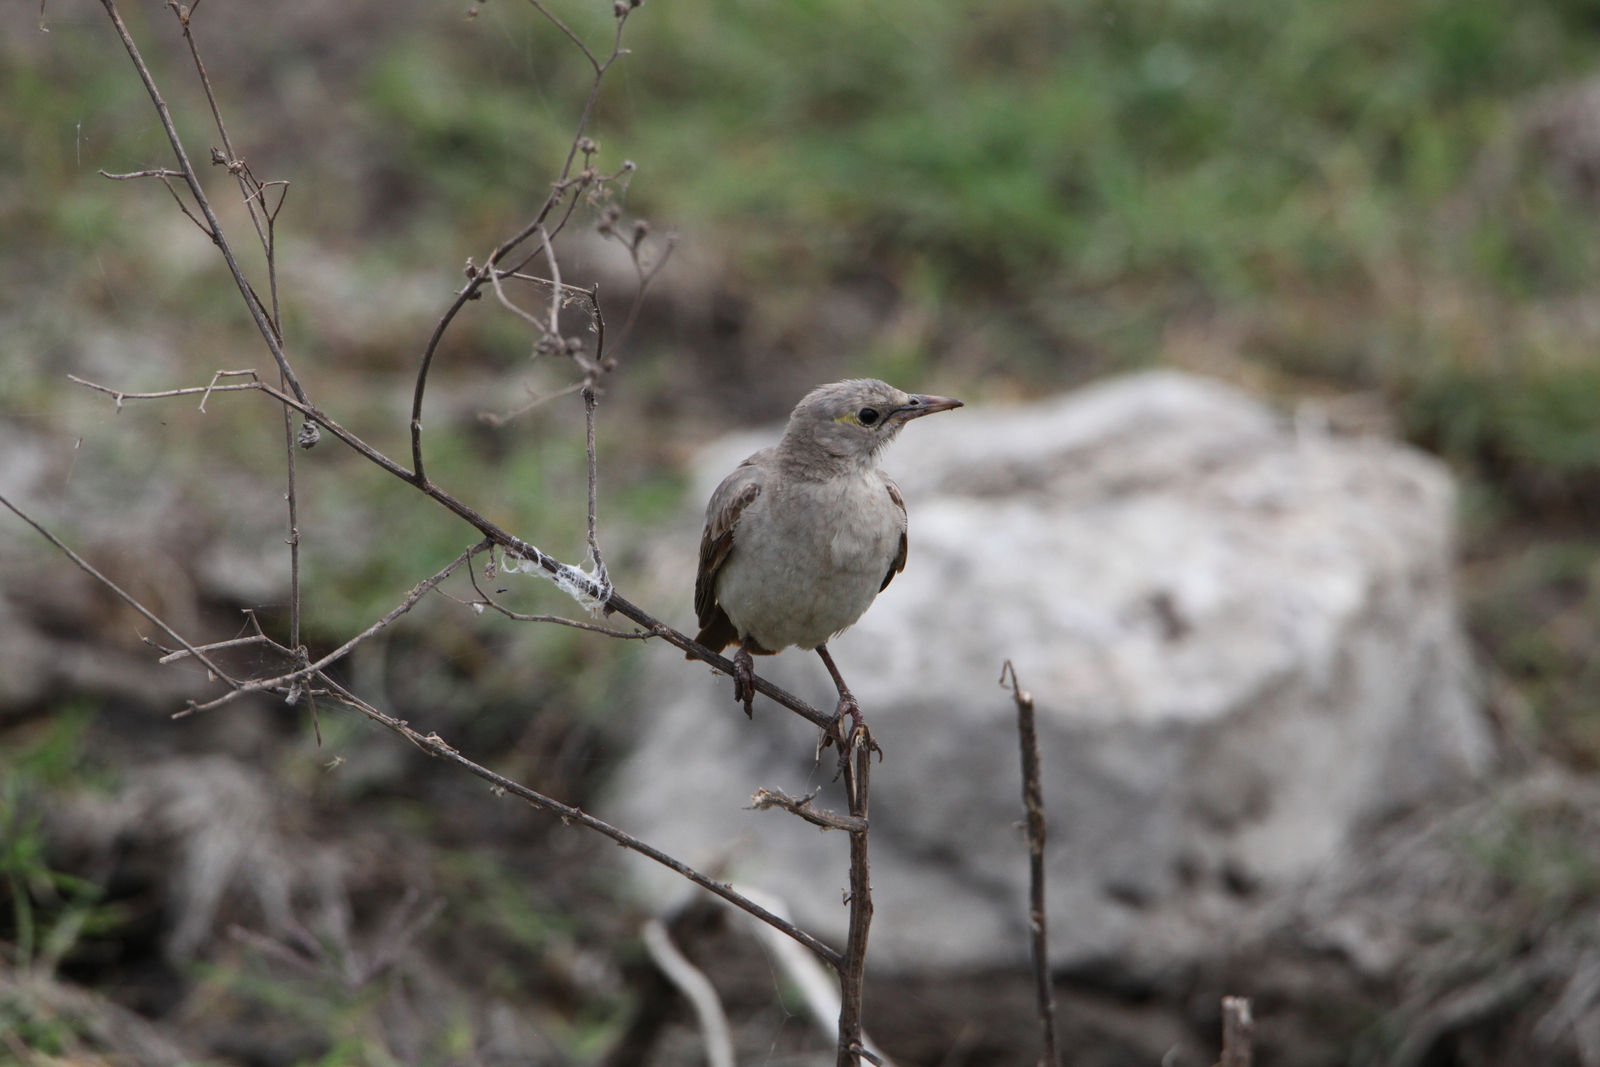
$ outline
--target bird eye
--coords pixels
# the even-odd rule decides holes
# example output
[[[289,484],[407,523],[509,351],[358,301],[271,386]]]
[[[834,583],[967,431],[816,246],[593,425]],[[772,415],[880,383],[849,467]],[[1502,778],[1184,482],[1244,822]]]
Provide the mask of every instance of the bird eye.
[[[861,425],[870,426],[876,423],[880,417],[878,410],[868,407],[860,409],[856,416]]]

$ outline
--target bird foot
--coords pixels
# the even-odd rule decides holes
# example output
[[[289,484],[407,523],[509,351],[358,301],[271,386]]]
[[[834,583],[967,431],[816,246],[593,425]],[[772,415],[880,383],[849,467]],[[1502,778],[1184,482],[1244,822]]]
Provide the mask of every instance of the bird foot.
[[[861,708],[854,695],[846,691],[840,694],[833,722],[826,733],[822,748],[831,743],[837,745],[842,761],[848,760],[849,754],[857,743],[864,742],[868,747],[869,751],[876,754],[881,762],[883,757],[882,750],[873,737],[865,722]],[[842,730],[841,723],[847,715],[851,719],[848,731]]]
[[[736,703],[742,703],[748,718],[753,718],[753,699],[755,694],[753,660],[751,653],[742,647],[734,653],[733,661],[734,697]]]

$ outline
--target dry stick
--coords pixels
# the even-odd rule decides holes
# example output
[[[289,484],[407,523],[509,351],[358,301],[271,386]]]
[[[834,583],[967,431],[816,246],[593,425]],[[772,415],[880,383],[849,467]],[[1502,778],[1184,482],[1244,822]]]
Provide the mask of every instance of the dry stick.
[[[196,651],[210,651],[218,649],[268,643],[277,644],[264,636],[259,634],[247,637],[233,639],[196,646]],[[187,650],[179,650],[166,653],[157,661],[159,665],[167,665],[190,656],[191,652]]]
[[[588,488],[587,532],[589,553],[597,576],[605,577],[606,571],[597,538],[597,459],[595,426],[596,394],[592,383],[586,385],[583,390],[586,420],[586,441]]]
[[[296,439],[289,407],[282,406],[286,452],[287,482],[288,534],[287,543],[290,549],[291,574],[290,601],[290,647],[298,650],[300,646],[300,533],[298,523],[298,508],[296,478]],[[276,296],[274,285],[274,301]]]
[[[1254,1022],[1249,998],[1237,996],[1226,996],[1222,998],[1223,1026],[1223,1045],[1220,1058],[1216,1067],[1252,1067]]]
[[[600,833],[621,845],[649,858],[791,937],[838,971],[843,967],[845,957],[821,941],[740,894],[725,883],[719,882],[625,832],[576,808],[547,797],[500,775],[468,759],[436,734],[420,735],[407,722],[389,716],[357,697],[324,673],[318,677],[339,699],[403,737],[428,754],[454,763],[498,789],[516,796],[539,808],[552,812],[568,823],[574,822]]]
[[[87,562],[43,526],[4,497],[0,495],[0,504],[7,508],[42,535],[53,545],[65,554],[81,569],[102,583],[120,598],[182,645],[185,651],[200,661],[218,678],[230,685],[240,684],[220,668],[199,648],[192,645],[162,620],[147,609],[137,600]]]
[[[272,268],[271,240],[261,217],[257,213],[258,206],[256,201],[260,188],[235,152],[190,25],[190,20],[198,4],[186,10],[173,0],[168,0],[168,6],[177,18],[197,71],[217,129],[222,140],[225,157],[224,163],[239,183],[253,224],[267,257],[269,268],[269,289],[273,304],[272,322],[281,337],[281,320],[278,315],[275,273]],[[267,215],[265,199],[261,196],[259,206],[261,215]]]
[[[1039,747],[1035,728],[1034,701],[1031,692],[1021,690],[1013,663],[1006,660],[999,682],[1004,687],[1008,676],[1017,714],[1020,743],[1023,799],[1027,815],[1027,835],[1030,857],[1030,928],[1037,1008],[1041,1026],[1043,1045],[1040,1061],[1041,1067],[1059,1067],[1055,1009],[1048,957],[1047,914],[1045,890],[1045,865],[1046,821],[1043,802]]]
[[[481,544],[469,549],[439,572],[415,586],[400,604],[371,626],[320,659],[294,671],[270,678],[253,680],[237,684],[229,693],[203,704],[194,705],[174,714],[172,718],[182,718],[200,711],[210,710],[231,702],[250,692],[285,688],[323,670],[406,613],[424,596],[485,546]],[[293,654],[298,655],[298,645]]]
[[[305,392],[290,366],[266,310],[245,277],[235,255],[205,194],[173,122],[170,112],[119,13],[114,0],[101,0],[157,111],[186,183],[207,221],[208,234],[221,252],[256,325],[266,342],[289,388],[302,403],[308,403]]]
[[[275,221],[287,191],[286,186],[275,209],[268,209],[264,187],[235,151],[191,28],[191,18],[198,5],[185,9],[171,1],[170,6],[179,22],[200,80],[223,146],[226,167],[236,178],[265,257],[271,306],[270,323],[281,345],[282,330],[275,256]],[[291,570],[289,609],[290,648],[300,647],[300,540],[296,478],[296,440],[289,408],[283,408],[286,453],[288,530]],[[286,390],[290,387],[286,369],[280,368],[280,381]]]
[[[513,536],[434,484],[420,485],[414,474],[367,444],[309,403],[303,403],[262,382],[216,387],[214,391],[257,391],[303,414],[380,468],[407,482],[448,509],[514,557],[535,563],[553,577],[558,575],[597,600],[606,612],[619,614],[731,678],[735,670],[731,661],[649,614],[606,585]],[[834,716],[824,712],[758,675],[753,681],[756,691],[825,730],[836,724]],[[202,386],[148,393],[123,392],[69,375],[72,381],[116,398],[118,403],[131,399],[154,399],[205,392]]]
[[[415,470],[414,483],[420,487],[429,487],[421,449],[422,411],[427,380],[432,361],[445,332],[468,301],[477,299],[486,280],[491,280],[499,263],[515,249],[544,228],[547,218],[571,187],[568,182],[572,165],[594,109],[602,79],[614,61],[624,53],[620,46],[628,11],[623,11],[618,17],[612,54],[602,63],[597,62],[592,53],[563,23],[534,0],[530,0],[534,7],[577,43],[596,70],[568,154],[559,177],[533,221],[521,231],[497,247],[489,257],[483,269],[476,272],[462,289],[436,325],[423,352],[415,382],[410,427],[413,466]],[[558,234],[567,220],[563,219],[554,232]]]
[[[752,796],[749,810],[763,811],[775,807],[781,808],[823,829],[839,829],[849,831],[865,831],[868,827],[867,820],[851,815],[842,816],[828,809],[816,809],[810,805],[816,795],[815,791],[801,798],[792,797],[780,790],[761,788]]]
[[[873,912],[870,881],[867,822],[872,746],[864,728],[856,734],[844,766],[846,788],[851,816],[862,821],[862,828],[850,830],[850,909],[848,935],[843,964],[840,968],[841,1002],[837,1067],[858,1067],[860,1057],[875,1061],[877,1057],[865,1049],[862,1040],[862,997],[868,935]]]

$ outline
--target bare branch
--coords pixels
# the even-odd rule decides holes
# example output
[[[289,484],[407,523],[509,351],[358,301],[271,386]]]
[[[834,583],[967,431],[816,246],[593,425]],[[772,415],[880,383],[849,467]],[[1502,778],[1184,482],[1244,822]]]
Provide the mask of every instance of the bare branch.
[[[181,178],[185,177],[184,172],[167,169],[153,169],[134,172],[113,174],[102,169],[97,172],[103,177],[114,180],[126,180],[150,177],[173,178]]]
[[[528,2],[553,24],[575,44],[589,61],[597,76],[603,73],[604,68],[582,39],[553,14],[538,0],[528,0]]]
[[[1040,1020],[1043,1047],[1039,1063],[1043,1067],[1059,1067],[1060,1062],[1057,1039],[1055,1006],[1048,956],[1047,912],[1044,857],[1047,829],[1043,801],[1040,754],[1035,727],[1034,700],[1031,693],[1021,689],[1013,663],[1006,660],[998,682],[1003,688],[1009,675],[1010,688],[1017,711],[1022,778],[1022,793],[1027,819],[1027,835],[1030,857],[1030,935],[1037,1009]]]
[[[0,496],[0,503],[32,527],[80,568],[103,584],[121,599],[179,643],[188,653],[200,661],[218,678],[230,685],[239,684],[217,665],[201,650],[192,645],[167,623],[147,609],[137,600],[87,562],[38,522],[25,513],[3,496]]]
[[[544,394],[536,394],[525,404],[504,414],[485,412],[479,413],[479,419],[490,426],[498,426],[552,400],[572,394],[585,388],[585,383],[580,381],[552,393]]]
[[[586,422],[586,446],[588,487],[587,504],[587,534],[589,555],[597,572],[603,576],[606,572],[597,537],[597,458],[595,424],[595,413],[597,402],[596,392],[592,383],[586,385],[583,391]]]
[[[779,790],[761,788],[752,796],[750,810],[762,811],[777,807],[790,812],[813,824],[825,829],[837,829],[849,831],[864,831],[868,829],[867,820],[853,816],[841,816],[830,810],[811,808],[811,802],[816,795],[815,791],[802,798],[794,798]]]
[[[374,624],[320,659],[294,671],[273,677],[239,683],[233,691],[206,703],[192,706],[174,714],[172,718],[183,718],[200,711],[210,710],[231,702],[247,693],[285,688],[302,679],[320,672],[410,610],[420,599],[478,552],[487,547],[487,542],[471,547],[439,572],[415,586],[402,602]]]
[[[502,261],[527,240],[544,229],[547,219],[569,190],[568,180],[594,110],[603,77],[614,61],[627,53],[620,45],[628,11],[623,11],[617,19],[612,52],[603,63],[596,63],[593,53],[579,43],[594,68],[594,76],[569,149],[558,178],[532,222],[496,248],[486,261],[484,269],[472,271],[468,281],[436,324],[422,355],[414,387],[410,429],[415,485],[426,488],[431,484],[426,476],[421,446],[422,412],[427,380],[433,359],[446,332],[466,303],[479,297],[488,272],[491,278]],[[575,200],[560,224],[547,234],[551,237],[560,232],[575,205]],[[563,24],[552,18],[571,37],[576,38]]]
[[[238,371],[221,370],[217,371],[202,397],[198,410],[203,413],[205,412],[205,405],[211,393],[216,387],[219,380],[225,377],[240,376],[247,376],[253,379],[257,378],[256,373],[252,368]]]
[[[562,285],[559,264],[552,247],[550,235],[542,225],[538,231],[547,261],[553,280],[549,321],[547,330],[549,335],[560,342],[561,338],[559,315],[562,302]],[[576,196],[572,201],[576,204]]]
[[[157,111],[186,183],[205,217],[210,237],[219,248],[255,322],[290,389],[301,403],[308,403],[305,391],[292,371],[278,338],[275,325],[269,320],[267,311],[248,283],[203,189],[171,117],[170,112],[116,6],[115,0],[101,0]]]
[[[340,700],[403,737],[424,752],[457,765],[487,782],[496,789],[517,796],[535,806],[558,815],[565,822],[574,822],[596,831],[670,869],[711,893],[788,935],[837,970],[842,966],[843,957],[830,947],[732,889],[621,830],[578,809],[533,791],[470,760],[433,733],[424,736],[411,729],[408,723],[389,716],[357,697],[327,675],[318,676]]]
[[[195,651],[211,651],[219,649],[273,643],[263,635],[253,635],[248,637],[234,639],[197,646]],[[193,653],[187,649],[174,651],[162,656],[157,662],[161,665],[166,665],[190,657]]]

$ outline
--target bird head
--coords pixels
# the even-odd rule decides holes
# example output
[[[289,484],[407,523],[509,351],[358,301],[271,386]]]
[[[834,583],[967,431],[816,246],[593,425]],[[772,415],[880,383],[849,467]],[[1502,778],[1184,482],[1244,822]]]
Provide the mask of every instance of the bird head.
[[[854,461],[862,465],[869,464],[911,419],[960,407],[963,402],[945,397],[906,393],[877,379],[854,379],[820,386],[805,396],[790,415],[784,446],[801,458],[813,457],[820,461]]]

